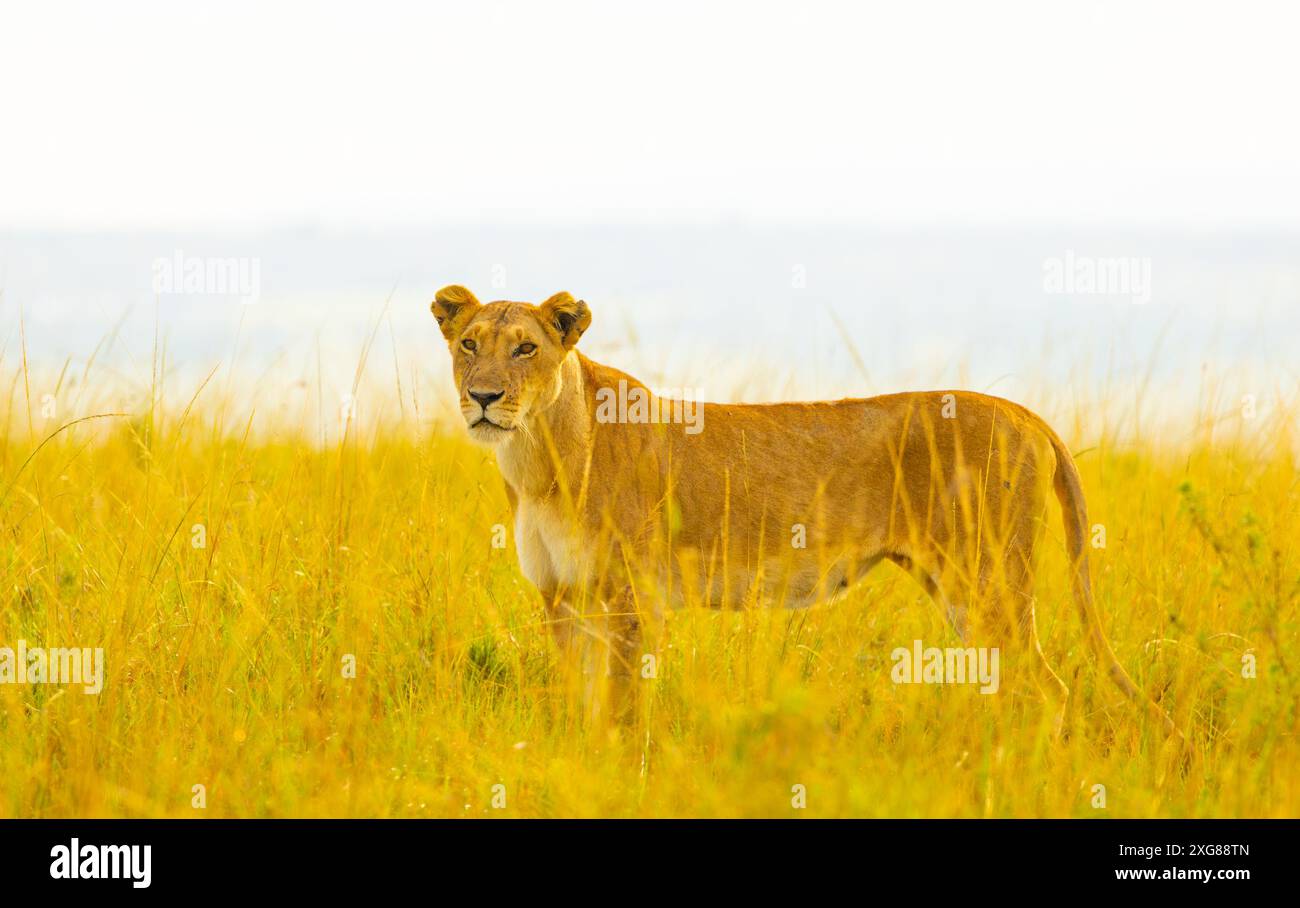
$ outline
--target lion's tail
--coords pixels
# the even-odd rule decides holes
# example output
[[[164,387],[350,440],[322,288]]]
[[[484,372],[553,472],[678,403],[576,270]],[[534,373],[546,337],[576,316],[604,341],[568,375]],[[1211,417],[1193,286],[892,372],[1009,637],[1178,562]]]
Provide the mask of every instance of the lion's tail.
[[[1173,721],[1165,711],[1141,692],[1117,658],[1103,631],[1092,595],[1087,547],[1088,523],[1086,504],[1078,471],[1069,452],[1059,438],[1048,430],[1057,461],[1054,479],[1055,492],[1062,509],[1067,552],[1070,561],[1072,592],[1091,645],[1098,659],[1106,668],[1113,682],[1135,703],[1146,708],[1171,736],[1182,737]]]

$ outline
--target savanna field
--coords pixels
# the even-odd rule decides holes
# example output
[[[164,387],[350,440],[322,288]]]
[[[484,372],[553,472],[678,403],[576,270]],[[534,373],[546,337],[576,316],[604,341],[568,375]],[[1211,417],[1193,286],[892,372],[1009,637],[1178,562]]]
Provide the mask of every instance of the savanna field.
[[[1097,669],[1070,598],[1059,516],[1053,503],[1038,570],[1039,624],[1046,656],[1071,688],[1066,737],[1055,740],[1040,702],[1012,689],[987,697],[970,688],[892,684],[890,651],[918,639],[953,644],[939,613],[911,578],[883,565],[839,604],[804,611],[676,612],[657,641],[657,678],[643,681],[640,716],[623,726],[589,718],[581,694],[584,681],[553,647],[537,595],[517,569],[512,542],[494,547],[511,518],[492,457],[430,403],[449,374],[415,379],[388,363],[369,370],[380,388],[339,409],[312,376],[290,389],[261,384],[252,394],[222,371],[192,380],[173,377],[161,357],[124,380],[83,368],[31,369],[11,348],[1,365],[0,445],[0,645],[103,647],[106,675],[99,695],[52,684],[0,684],[0,815],[8,817],[1274,817],[1300,815],[1300,516],[1292,397],[1270,393],[1248,418],[1230,396],[1168,421],[1173,431],[1134,430],[1119,399],[1031,400],[1078,455],[1093,523],[1104,527],[1104,546],[1090,550],[1098,607],[1118,659],[1188,734],[1190,756],[1171,767],[1156,728]]]

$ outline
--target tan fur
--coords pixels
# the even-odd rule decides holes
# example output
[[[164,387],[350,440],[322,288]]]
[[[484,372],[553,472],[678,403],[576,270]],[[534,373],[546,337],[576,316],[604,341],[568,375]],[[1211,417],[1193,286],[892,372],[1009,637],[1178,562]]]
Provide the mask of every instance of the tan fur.
[[[703,406],[703,430],[692,436],[676,424],[602,422],[597,419],[597,391],[637,380],[586,358],[573,347],[592,320],[587,305],[562,292],[538,306],[508,301],[481,305],[465,287],[440,290],[432,306],[451,350],[460,406],[475,439],[493,446],[515,516],[515,540],[521,568],[541,593],[558,641],[564,647],[599,614],[613,649],[613,672],[624,675],[638,665],[641,617],[686,605],[726,608],[772,604],[800,607],[835,595],[884,559],[897,563],[917,577],[969,645],[997,646],[1026,653],[1043,693],[1063,703],[1068,691],[1043,658],[1035,629],[1032,564],[1050,492],[1055,491],[1063,509],[1076,600],[1096,652],[1121,690],[1150,709],[1171,733],[1174,725],[1161,710],[1141,695],[1108,646],[1092,603],[1086,549],[1087,516],[1077,470],[1058,436],[1034,413],[1006,400],[962,391],[917,392],[831,402]],[[503,392],[485,409],[469,394]],[[503,429],[476,422],[486,416]]]

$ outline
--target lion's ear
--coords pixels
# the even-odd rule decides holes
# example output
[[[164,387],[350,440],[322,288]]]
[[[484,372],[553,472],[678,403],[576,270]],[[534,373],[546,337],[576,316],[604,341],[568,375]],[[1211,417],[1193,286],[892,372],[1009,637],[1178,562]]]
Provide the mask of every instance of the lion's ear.
[[[445,338],[450,341],[456,337],[465,323],[465,319],[481,305],[473,294],[465,287],[458,285],[450,285],[437,291],[431,309]]]
[[[544,323],[555,332],[566,350],[571,349],[590,325],[591,321],[591,313],[585,301],[575,299],[570,293],[562,291],[547,299],[539,306]]]

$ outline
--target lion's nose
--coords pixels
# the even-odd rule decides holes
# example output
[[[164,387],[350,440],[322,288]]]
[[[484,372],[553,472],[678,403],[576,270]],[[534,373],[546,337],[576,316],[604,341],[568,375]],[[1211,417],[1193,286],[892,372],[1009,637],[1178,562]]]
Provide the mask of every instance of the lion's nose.
[[[488,392],[478,392],[470,390],[469,396],[479,403],[484,412],[489,405],[504,397],[504,391]]]

